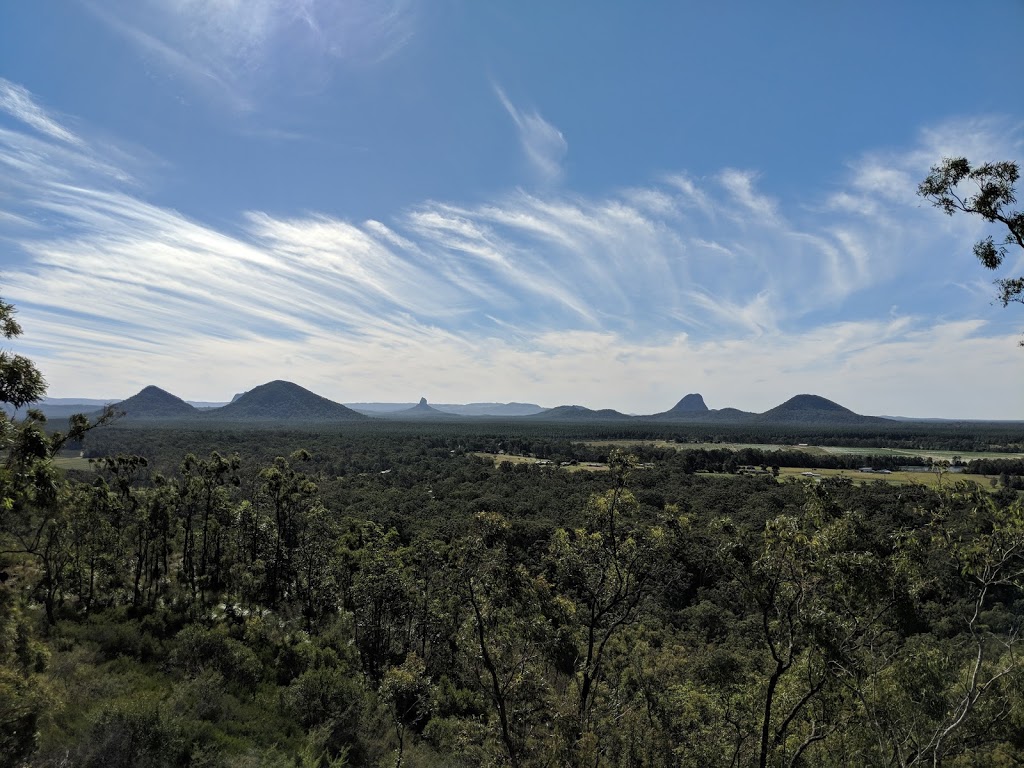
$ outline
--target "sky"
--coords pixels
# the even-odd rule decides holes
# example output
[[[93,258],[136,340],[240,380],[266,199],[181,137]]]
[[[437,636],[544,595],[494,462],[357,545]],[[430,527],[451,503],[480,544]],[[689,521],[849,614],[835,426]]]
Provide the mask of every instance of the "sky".
[[[709,407],[764,411],[799,393],[820,394],[862,414],[1024,420],[1024,306],[1000,307],[992,280],[1024,273],[1024,251],[1011,252],[998,274],[984,269],[970,252],[974,240],[1000,231],[969,216],[947,217],[915,194],[918,182],[944,157],[1024,162],[1023,2],[695,2],[489,3],[449,0],[36,0],[5,5],[0,18],[0,296],[17,306],[24,334],[4,347],[36,360],[54,397],[124,398],[152,383],[189,400],[219,401],[273,379],[288,379],[336,401],[531,402],[652,413],[666,410],[688,392],[701,392]]]

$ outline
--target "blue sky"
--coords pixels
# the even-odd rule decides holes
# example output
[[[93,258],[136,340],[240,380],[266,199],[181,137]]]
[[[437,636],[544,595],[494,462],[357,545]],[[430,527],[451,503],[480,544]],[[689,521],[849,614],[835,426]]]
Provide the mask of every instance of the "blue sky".
[[[971,242],[989,231],[982,222],[943,216],[914,195],[917,183],[945,155],[1024,162],[1024,115],[1017,82],[1024,67],[1024,3],[1017,1],[888,3],[480,3],[454,0],[38,0],[4,7],[0,46],[0,295],[18,306],[25,333],[12,347],[37,359],[55,396],[125,397],[152,382],[188,399],[217,400],[279,377],[339,401],[530,401],[649,413],[667,409],[688,392],[701,392],[710,406],[764,410],[799,392],[818,393],[865,414],[1024,419],[1024,311],[994,305],[992,278],[971,256]],[[1003,276],[1022,274],[1024,254],[1013,253]]]

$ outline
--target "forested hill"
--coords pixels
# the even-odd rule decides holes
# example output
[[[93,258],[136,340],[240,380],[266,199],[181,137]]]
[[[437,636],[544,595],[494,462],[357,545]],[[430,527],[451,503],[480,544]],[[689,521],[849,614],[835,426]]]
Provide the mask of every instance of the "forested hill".
[[[629,420],[633,417],[611,409],[594,410],[578,405],[563,405],[535,415],[524,417],[533,420],[560,421],[598,421]]]
[[[200,412],[195,408],[176,396],[158,387],[149,385],[133,396],[114,405],[115,413],[122,414],[121,418],[132,420],[174,420],[194,417]]]
[[[820,396],[808,394],[802,394],[794,397],[784,403],[761,414],[757,418],[761,421],[771,423],[868,424],[883,424],[888,420],[878,417],[860,415],[832,401]]]
[[[225,406],[205,412],[202,417],[212,421],[336,421],[366,420],[370,418],[340,404],[316,394],[294,383],[278,380],[253,388]]]

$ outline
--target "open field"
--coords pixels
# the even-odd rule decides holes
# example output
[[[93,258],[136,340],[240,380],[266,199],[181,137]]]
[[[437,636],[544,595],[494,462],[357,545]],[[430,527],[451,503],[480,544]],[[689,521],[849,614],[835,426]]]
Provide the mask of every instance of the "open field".
[[[53,459],[54,465],[62,469],[83,470],[90,470],[94,469],[94,464],[90,463],[89,459],[83,457],[76,451],[74,452],[64,452]]]
[[[79,451],[64,451],[52,459],[53,465],[59,468],[67,470],[92,470],[96,466],[87,458],[83,457]],[[0,454],[1,461],[7,454]]]
[[[681,443],[672,441],[636,439],[632,440],[604,440],[584,441],[586,445],[597,446],[618,446],[626,448],[633,446],[649,446],[659,448],[669,448],[682,451],[688,450],[713,449],[736,451],[744,449],[754,449],[766,451],[793,450],[801,450],[812,454],[816,453],[821,454],[827,453],[828,449],[818,446],[806,446],[767,444],[721,442],[711,443],[702,443],[692,442]]]
[[[525,456],[512,455],[482,452],[474,452],[473,455],[479,458],[492,460],[495,464],[505,463],[518,464],[535,464],[544,463],[543,460]]]
[[[562,466],[540,459],[525,456],[479,452],[474,452],[474,456],[492,461],[497,465],[502,463],[521,464],[539,464],[544,463],[562,470],[572,472],[599,472],[608,470],[607,464],[592,462],[581,462],[577,464]]]
[[[985,451],[976,452],[917,449],[899,449],[872,447],[852,447],[809,445],[791,445],[717,442],[713,443],[683,443],[661,440],[599,440],[585,442],[585,444],[595,446],[610,446],[615,445],[625,447],[641,445],[663,448],[671,448],[682,451],[689,450],[708,450],[721,449],[735,451],[746,449],[754,449],[764,451],[799,450],[809,454],[897,456],[931,458],[935,460],[950,460],[955,456],[965,461],[976,459],[1024,459],[1024,453],[1019,452],[1013,453]]]
[[[944,473],[940,479],[935,472],[901,472],[895,471],[889,474],[864,473],[853,470],[817,469],[812,470],[805,468],[780,468],[779,480],[814,479],[801,473],[810,472],[819,477],[845,477],[857,484],[866,484],[880,482],[892,485],[920,485],[934,489],[951,487],[956,483],[963,481],[971,482],[986,490],[992,490],[996,487],[992,482],[999,479],[993,476],[967,475],[956,473]]]
[[[968,461],[975,459],[1019,459],[1024,458],[1024,453],[1014,453],[983,451],[975,452],[961,451],[928,450],[877,448],[867,448],[869,449],[825,446],[821,448],[825,453],[841,455],[882,455],[931,458],[937,460],[952,460],[953,456]]]

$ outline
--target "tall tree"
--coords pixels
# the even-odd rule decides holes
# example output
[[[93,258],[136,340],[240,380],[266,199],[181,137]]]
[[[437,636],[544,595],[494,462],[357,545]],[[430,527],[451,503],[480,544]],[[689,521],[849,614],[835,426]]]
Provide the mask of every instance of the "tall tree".
[[[277,457],[273,465],[260,472],[256,500],[273,515],[273,550],[270,556],[268,575],[268,600],[270,605],[275,606],[287,596],[294,597],[297,574],[296,552],[299,541],[299,533],[304,517],[315,503],[318,490],[317,486],[310,477],[294,467],[310,460],[312,456],[304,449],[292,453],[288,458]]]
[[[497,734],[508,765],[516,768],[547,762],[539,757],[550,748],[553,736],[550,706],[550,684],[544,673],[544,659],[552,639],[550,626],[544,615],[543,604],[549,599],[550,586],[544,579],[529,572],[510,545],[511,526],[505,518],[495,513],[481,512],[475,516],[472,532],[458,544],[458,578],[463,598],[470,608],[460,641],[477,688],[487,699],[496,717]]]
[[[649,599],[665,583],[667,556],[664,531],[658,526],[645,526],[637,522],[639,504],[630,491],[618,486],[602,495],[595,495],[588,506],[588,524],[586,528],[556,530],[549,545],[548,556],[555,586],[569,608],[564,627],[573,658],[571,684],[574,701],[571,723],[571,740],[575,744],[598,741],[600,728],[594,727],[593,712],[600,688],[604,683],[613,641],[629,627],[644,618]]]
[[[44,433],[33,428],[20,428],[0,410],[0,451],[6,455],[0,466],[0,766],[17,765],[35,749],[38,719],[48,706],[46,691],[37,676],[42,667],[42,657],[33,652],[33,643],[17,602],[7,551],[17,539],[9,535],[15,519],[33,496],[37,477],[33,457],[47,458],[49,446]],[[45,391],[45,381],[33,363],[25,357],[0,350],[0,404],[20,408],[41,398]],[[20,336],[22,330],[14,318],[15,308],[0,298],[0,334],[8,340]]]

